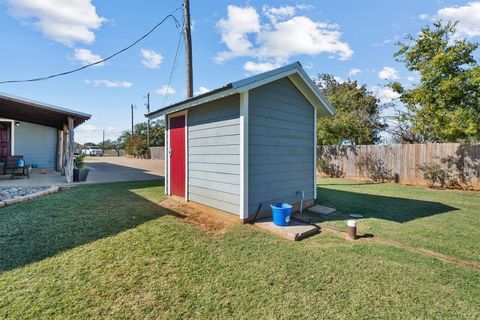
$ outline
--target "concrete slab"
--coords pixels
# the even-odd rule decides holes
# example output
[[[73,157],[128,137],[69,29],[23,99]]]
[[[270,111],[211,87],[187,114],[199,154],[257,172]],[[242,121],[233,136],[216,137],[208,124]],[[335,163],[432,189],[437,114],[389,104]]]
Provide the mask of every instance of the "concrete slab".
[[[324,215],[307,211],[303,211],[300,215],[300,213],[295,213],[295,217],[302,221],[309,222],[307,223],[312,223],[318,225],[322,222],[326,220]]]
[[[127,181],[153,180],[162,179],[164,172],[162,160],[137,159],[122,157],[99,157],[95,158],[86,158],[86,167],[90,169],[87,181],[79,183],[66,184],[65,177],[58,172],[52,170],[34,169],[30,179],[23,177],[16,177],[11,179],[10,175],[0,175],[0,187],[7,187],[36,186],[67,186],[100,183],[105,183]]]
[[[65,177],[58,172],[52,171],[43,171],[35,169],[28,180],[27,177],[15,177],[13,178],[9,175],[0,175],[0,187],[4,188],[17,187],[27,186],[31,187],[44,186],[56,186],[65,184]]]
[[[338,211],[333,208],[328,208],[334,210],[332,213],[331,210],[317,212],[311,211],[307,209],[301,213],[295,213],[293,216],[300,220],[309,223],[314,224],[321,227],[321,223],[326,221],[339,220],[345,220],[348,218],[348,214]],[[331,212],[327,214],[320,212]]]
[[[334,208],[327,207],[325,206],[316,205],[314,206],[307,209],[307,210],[314,213],[325,214],[327,215],[330,214],[334,213],[337,210]]]
[[[295,220],[291,220],[289,226],[278,226],[274,224],[271,218],[266,218],[259,221],[255,222],[255,226],[268,231],[278,236],[288,240],[297,241],[313,235],[319,233],[318,227],[313,226],[309,224],[300,222]]]

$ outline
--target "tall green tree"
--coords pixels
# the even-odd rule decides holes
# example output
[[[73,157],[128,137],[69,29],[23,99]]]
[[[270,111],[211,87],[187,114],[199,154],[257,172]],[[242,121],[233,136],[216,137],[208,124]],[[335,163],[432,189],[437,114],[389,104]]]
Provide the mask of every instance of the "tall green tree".
[[[407,36],[406,41],[398,43],[399,49],[395,54],[397,61],[403,62],[408,70],[419,74],[420,78],[419,84],[412,88],[405,88],[402,84],[395,82],[391,84],[392,89],[401,95],[399,100],[404,103],[408,110],[405,114],[412,126],[412,132],[423,137],[424,140],[432,142],[453,142],[480,139],[480,71],[479,62],[474,57],[475,51],[478,47],[478,43],[473,43],[456,36],[455,23],[449,22],[445,24],[439,21],[430,26],[425,26],[417,36]]]
[[[372,92],[368,91],[366,85],[361,85],[353,80],[348,80],[344,82],[340,82],[335,79],[333,75],[325,74],[320,74],[315,81],[317,85],[326,97],[336,109],[335,115],[330,118],[323,118],[318,121],[318,130],[317,135],[319,144],[340,144],[344,143],[353,144],[373,144],[379,142],[380,138],[380,133],[385,127],[380,118],[380,113],[382,106],[379,101]]]

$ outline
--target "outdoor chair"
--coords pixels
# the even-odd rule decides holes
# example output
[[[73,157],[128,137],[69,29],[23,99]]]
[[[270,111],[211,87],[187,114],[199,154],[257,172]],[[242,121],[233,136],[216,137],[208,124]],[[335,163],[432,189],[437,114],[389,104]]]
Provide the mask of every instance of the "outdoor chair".
[[[19,166],[19,160],[23,160],[23,156],[19,155],[15,155],[17,156],[7,156],[5,161],[4,168],[4,174],[11,174],[11,179],[15,176],[27,176],[27,178],[31,178],[30,177],[31,166],[24,163],[24,165],[23,166]]]

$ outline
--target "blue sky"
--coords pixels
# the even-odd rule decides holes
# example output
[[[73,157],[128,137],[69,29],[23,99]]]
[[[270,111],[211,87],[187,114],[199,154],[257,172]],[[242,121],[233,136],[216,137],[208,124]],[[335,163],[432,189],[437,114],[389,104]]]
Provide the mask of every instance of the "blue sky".
[[[407,84],[415,81],[417,75],[409,73],[392,58],[395,51],[394,42],[409,33],[414,34],[423,26],[438,18],[460,20],[459,30],[462,35],[477,41],[480,34],[480,1],[352,1],[340,0],[320,1],[208,1],[190,0],[193,25],[194,87],[196,92],[203,92],[255,73],[298,60],[312,77],[318,73],[332,73],[340,79],[352,78],[366,84],[384,100],[392,98],[393,94],[383,87],[389,80],[398,80]],[[181,1],[133,0],[108,1],[104,0],[0,0],[0,35],[1,39],[0,80],[30,78],[65,71],[106,56],[131,43],[162,19],[181,5]],[[77,142],[100,141],[104,128],[108,138],[115,138],[130,126],[130,103],[136,104],[135,121],[143,121],[145,111],[143,95],[150,91],[152,110],[163,106],[164,92],[169,91],[167,104],[185,98],[185,68],[183,47],[170,89],[166,89],[172,67],[178,40],[179,31],[171,20],[161,26],[149,37],[128,51],[101,66],[90,68],[74,74],[42,82],[0,85],[0,91],[93,114],[92,119],[77,130]],[[181,10],[174,13],[181,20]]]

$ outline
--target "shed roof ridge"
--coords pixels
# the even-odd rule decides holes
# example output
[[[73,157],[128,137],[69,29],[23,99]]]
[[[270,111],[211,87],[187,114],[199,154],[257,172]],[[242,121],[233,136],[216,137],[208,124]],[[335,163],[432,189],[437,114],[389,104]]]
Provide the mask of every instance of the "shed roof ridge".
[[[155,118],[162,115],[190,108],[196,105],[220,99],[232,94],[236,94],[247,91],[270,82],[274,81],[280,77],[289,77],[294,74],[298,74],[299,76],[311,92],[315,95],[317,100],[333,115],[334,109],[313,81],[304,70],[300,62],[297,61],[272,70],[271,70],[226,84],[226,85],[213,90],[206,93],[189,98],[173,103],[165,107],[158,109],[147,114],[144,116],[151,118]]]

